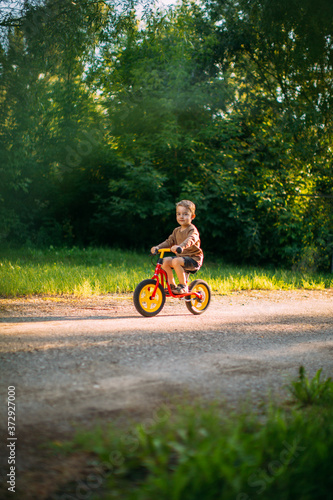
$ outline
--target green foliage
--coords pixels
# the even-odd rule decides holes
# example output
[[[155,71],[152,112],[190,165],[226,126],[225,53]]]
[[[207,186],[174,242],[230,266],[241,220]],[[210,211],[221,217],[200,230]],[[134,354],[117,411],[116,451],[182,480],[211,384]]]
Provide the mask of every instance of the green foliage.
[[[102,499],[121,498],[125,500],[135,499],[188,500],[200,499],[211,500],[248,500],[256,496],[265,499],[290,499],[331,498],[332,478],[330,472],[333,446],[332,405],[332,391],[328,400],[323,391],[317,400],[322,405],[299,409],[286,410],[274,403],[258,411],[246,407],[238,412],[222,411],[217,404],[183,403],[181,407],[164,406],[152,414],[151,425],[137,424],[121,431],[113,426],[78,433],[71,444],[71,452],[83,451],[93,455],[97,460],[96,468],[99,472],[99,490],[90,485],[89,491],[94,498]],[[65,443],[64,450],[69,451],[70,447]],[[329,384],[332,390],[332,383],[328,380],[323,384]]]
[[[182,197],[191,198],[198,206],[196,222],[201,234],[204,250],[217,253],[234,262],[293,266],[302,271],[329,270],[333,250],[331,151],[332,125],[332,8],[322,0],[314,8],[311,1],[272,2],[268,0],[206,1],[204,9],[194,2],[186,1],[168,10],[149,10],[150,2],[145,2],[143,22],[138,22],[132,2],[122,2],[123,10],[109,2],[94,0],[51,2],[47,0],[36,2],[27,1],[13,14],[0,14],[8,30],[3,32],[0,49],[0,215],[4,223],[0,235],[0,242],[45,246],[60,244],[92,244],[139,248],[166,237],[174,227],[174,203]]]
[[[328,400],[331,404],[333,401],[333,384],[330,377],[324,381],[320,381],[322,370],[318,370],[314,377],[310,379],[306,376],[304,367],[300,365],[299,372],[299,376],[298,380],[290,382],[289,389],[296,400],[303,406],[326,404]]]
[[[332,95],[330,81],[332,74],[332,47],[330,42],[333,25],[330,13],[332,9],[326,0],[321,0],[315,5],[309,0],[300,5],[297,0],[289,2],[253,1],[242,0],[238,2],[207,2],[216,23],[221,51],[217,55],[217,60],[228,64],[231,60],[234,71],[233,75],[238,87],[237,98],[231,116],[240,116],[243,130],[242,140],[246,147],[246,162],[239,162],[244,175],[240,186],[243,191],[245,186],[250,188],[248,201],[252,202],[243,216],[245,224],[251,224],[251,219],[256,222],[257,246],[256,255],[267,258],[264,252],[270,251],[273,258],[275,253],[286,261],[297,263],[302,260],[309,246],[318,249],[318,264],[328,266],[332,245],[332,179],[330,175],[331,151],[328,146],[332,133]],[[262,245],[263,241],[270,241],[270,245]],[[241,205],[240,212],[245,212]]]

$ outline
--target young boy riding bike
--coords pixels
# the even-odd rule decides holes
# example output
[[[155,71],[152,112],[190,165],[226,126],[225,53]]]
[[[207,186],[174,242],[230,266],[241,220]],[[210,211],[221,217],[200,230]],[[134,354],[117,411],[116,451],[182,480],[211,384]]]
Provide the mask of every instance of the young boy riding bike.
[[[176,204],[176,218],[179,225],[166,240],[158,245],[151,248],[151,253],[154,253],[163,248],[170,248],[172,252],[177,253],[178,246],[182,248],[182,256],[168,257],[163,259],[163,263],[162,268],[166,271],[170,286],[173,290],[174,294],[188,293],[188,289],[186,283],[186,271],[192,271],[200,269],[203,261],[203,253],[200,247],[200,236],[196,226],[192,225],[192,221],[195,217],[195,204],[188,200],[182,200]],[[173,270],[174,268],[180,284],[177,287],[174,280]]]

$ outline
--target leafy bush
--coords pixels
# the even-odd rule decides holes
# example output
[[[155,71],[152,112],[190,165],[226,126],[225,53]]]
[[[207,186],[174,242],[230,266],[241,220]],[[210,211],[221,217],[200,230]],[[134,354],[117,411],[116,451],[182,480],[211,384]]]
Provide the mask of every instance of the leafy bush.
[[[314,377],[312,379],[308,379],[305,374],[305,370],[302,365],[299,369],[299,379],[290,383],[289,388],[290,392],[299,403],[304,406],[319,404],[324,404],[328,400],[333,401],[333,385],[330,377],[324,381],[320,381],[322,370],[318,370]]]

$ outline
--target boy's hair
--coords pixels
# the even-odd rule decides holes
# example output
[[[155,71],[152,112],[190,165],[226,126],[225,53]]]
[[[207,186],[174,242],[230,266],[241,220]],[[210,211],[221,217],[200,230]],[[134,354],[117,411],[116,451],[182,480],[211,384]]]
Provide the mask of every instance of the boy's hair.
[[[176,204],[176,209],[178,206],[182,206],[190,210],[192,215],[195,215],[196,206],[195,205],[192,201],[188,200],[182,200],[177,203]]]

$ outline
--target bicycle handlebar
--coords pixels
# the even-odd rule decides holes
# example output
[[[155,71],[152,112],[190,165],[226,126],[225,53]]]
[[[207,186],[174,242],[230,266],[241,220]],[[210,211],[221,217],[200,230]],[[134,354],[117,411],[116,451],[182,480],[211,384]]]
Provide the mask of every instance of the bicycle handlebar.
[[[157,249],[159,250],[155,251],[155,254],[153,255],[157,255],[159,252],[161,255],[162,258],[164,254],[166,252],[171,252],[171,249],[169,248],[161,248],[163,249]],[[182,247],[178,246],[177,249],[177,254],[181,254],[183,250]]]

